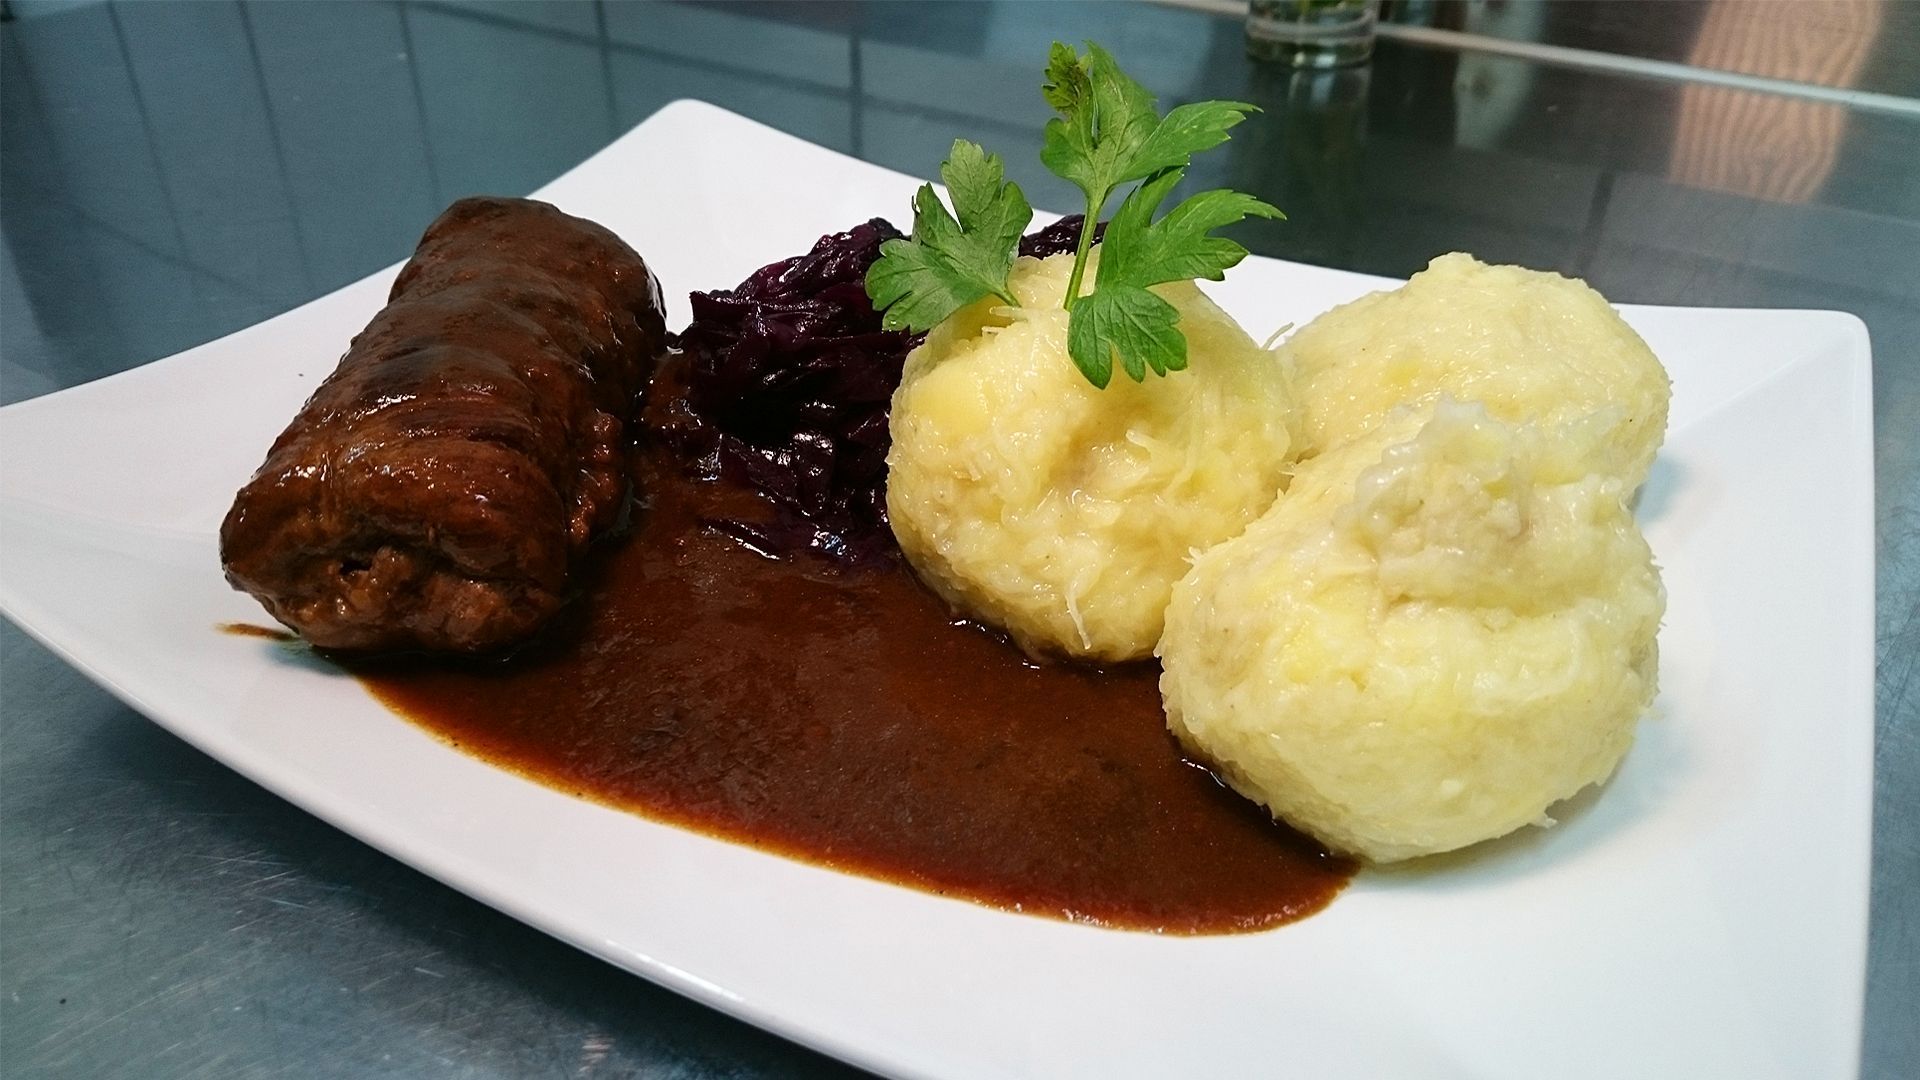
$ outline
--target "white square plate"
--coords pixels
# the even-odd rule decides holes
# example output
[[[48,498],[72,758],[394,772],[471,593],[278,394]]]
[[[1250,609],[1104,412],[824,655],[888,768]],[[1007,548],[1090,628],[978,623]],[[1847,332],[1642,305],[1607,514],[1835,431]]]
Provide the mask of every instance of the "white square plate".
[[[14,620],[134,707],[282,796],[443,881],[615,964],[801,1042],[884,1073],[925,1077],[1096,1076],[1852,1077],[1857,1065],[1869,868],[1873,568],[1869,349],[1861,322],[1836,312],[1627,308],[1624,313],[1670,367],[1675,387],[1670,438],[1639,508],[1672,595],[1662,638],[1664,692],[1616,780],[1554,827],[1417,870],[1363,873],[1324,913],[1265,934],[1190,939],[1115,932],[1006,913],[809,866],[570,798],[457,753],[379,706],[354,680],[298,652],[214,631],[225,620],[263,621],[258,606],[223,583],[215,543],[219,519],[276,434],[384,300],[391,269],[260,325],[137,370],[0,410],[0,603]],[[915,180],[846,158],[701,103],[671,105],[538,195],[617,230],[653,263],[672,295],[671,325],[685,323],[687,290],[721,287],[870,215],[905,218]],[[1253,257],[1213,293],[1257,338],[1390,281]]]

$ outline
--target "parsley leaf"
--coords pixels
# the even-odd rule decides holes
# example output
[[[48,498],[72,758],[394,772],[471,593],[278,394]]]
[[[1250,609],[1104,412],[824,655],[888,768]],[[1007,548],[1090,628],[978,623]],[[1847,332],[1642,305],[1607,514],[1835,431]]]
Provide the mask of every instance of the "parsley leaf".
[[[1248,254],[1245,248],[1232,240],[1210,235],[1211,230],[1249,217],[1282,218],[1279,210],[1249,195],[1226,190],[1205,191],[1185,199],[1156,222],[1152,214],[1183,178],[1184,169],[1165,170],[1131,192],[1109,223],[1101,249],[1095,290],[1072,307],[1069,319],[1069,355],[1092,384],[1103,389],[1111,378],[1114,353],[1131,379],[1143,382],[1149,369],[1160,376],[1187,367],[1186,340],[1177,327],[1178,311],[1171,304],[1146,290],[1149,285],[1198,278],[1217,280]]]
[[[894,239],[881,246],[881,257],[869,269],[865,287],[887,330],[927,331],[957,310],[990,294],[1017,305],[1006,284],[1020,238],[1033,213],[1018,185],[1004,179],[1003,161],[974,143],[957,139],[940,171],[955,209],[950,215],[929,184],[917,190],[912,239]]]
[[[1217,281],[1248,254],[1247,249],[1231,239],[1210,235],[1212,230],[1250,217],[1285,218],[1277,208],[1246,194],[1220,188],[1189,196],[1156,222],[1151,215],[1184,177],[1184,169],[1175,168],[1164,171],[1133,191],[1112,218],[1101,248],[1101,260],[1096,279],[1098,289],[1115,283],[1142,287],[1173,281],[1200,278]]]
[[[1087,65],[1071,47],[1056,41],[1051,46],[1043,94],[1049,105],[1064,114],[1071,114],[1089,101],[1090,89]]]
[[[1184,200],[1156,222],[1153,215],[1184,176],[1193,154],[1220,145],[1254,107],[1239,102],[1209,101],[1177,106],[1162,119],[1145,89],[1121,71],[1108,52],[1089,42],[1084,58],[1067,45],[1054,44],[1043,94],[1060,115],[1045,127],[1042,159],[1049,169],[1080,188],[1088,203],[1068,287],[1069,353],[1078,368],[1096,386],[1105,387],[1111,379],[1115,355],[1130,377],[1141,382],[1149,369],[1160,375],[1186,367],[1186,341],[1177,328],[1178,311],[1146,289],[1151,285],[1196,278],[1216,280],[1248,254],[1244,247],[1211,231],[1251,216],[1281,218],[1279,210],[1251,196],[1226,190],[1206,191]],[[1143,181],[1124,201],[1107,226],[1094,291],[1083,296],[1081,286],[1097,218],[1115,189],[1133,180]]]
[[[1217,146],[1228,139],[1227,131],[1257,109],[1241,102],[1207,101],[1178,106],[1163,119],[1157,114],[1152,96],[1119,68],[1111,55],[1091,41],[1083,58],[1069,46],[1054,43],[1043,94],[1061,116],[1046,124],[1041,158],[1049,170],[1079,187],[1086,199],[1083,228],[1067,293],[1067,307],[1076,307],[1094,228],[1109,198],[1118,186],[1188,165],[1193,154]]]
[[[1123,181],[1149,176],[1169,168],[1182,168],[1190,164],[1192,155],[1218,146],[1229,140],[1228,130],[1241,122],[1251,112],[1258,111],[1255,106],[1237,102],[1210,100],[1177,106],[1170,111],[1133,155],[1132,165]]]
[[[1177,327],[1178,312],[1171,303],[1144,288],[1128,285],[1103,286],[1077,303],[1069,318],[1069,354],[1080,371],[1096,388],[1105,389],[1111,380],[1113,356],[1117,353],[1128,375],[1137,382],[1144,381],[1148,365],[1159,375],[1187,367],[1186,339]]]
[[[1070,77],[1070,93],[1044,93],[1062,117],[1050,120],[1043,131],[1042,161],[1051,171],[1079,187],[1089,200],[1090,217],[1096,218],[1100,205],[1116,185],[1146,176],[1147,172],[1132,173],[1135,157],[1159,124],[1152,97],[1143,87],[1122,72],[1108,52],[1089,42],[1087,56],[1079,59],[1070,47],[1056,43],[1055,60],[1049,64],[1049,75],[1072,68],[1081,71],[1086,85],[1074,84]],[[1075,57],[1071,65],[1064,62],[1066,57]]]

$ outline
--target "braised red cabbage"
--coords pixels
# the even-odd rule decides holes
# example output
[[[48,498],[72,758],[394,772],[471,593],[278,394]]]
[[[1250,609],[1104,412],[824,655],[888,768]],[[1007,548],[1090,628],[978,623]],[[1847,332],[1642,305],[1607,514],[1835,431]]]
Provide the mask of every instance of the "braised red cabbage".
[[[884,242],[903,234],[878,217],[846,232],[823,236],[808,253],[763,267],[735,289],[691,294],[693,320],[678,339],[686,362],[678,399],[668,403],[663,435],[704,475],[744,481],[764,495],[778,511],[772,521],[718,521],[710,523],[771,556],[811,550],[848,562],[863,561],[895,550],[885,511],[886,454],[889,448],[888,409],[906,356],[922,335],[884,331],[864,289],[865,276]],[[1038,257],[1074,249],[1080,217],[1070,217],[1025,237],[1019,253]]]
[[[1025,257],[1044,258],[1057,254],[1072,252],[1076,249],[1083,215],[1070,215],[1023,237],[1018,248],[1018,254]],[[1105,223],[1096,226],[1095,235],[1096,241],[1104,233]]]

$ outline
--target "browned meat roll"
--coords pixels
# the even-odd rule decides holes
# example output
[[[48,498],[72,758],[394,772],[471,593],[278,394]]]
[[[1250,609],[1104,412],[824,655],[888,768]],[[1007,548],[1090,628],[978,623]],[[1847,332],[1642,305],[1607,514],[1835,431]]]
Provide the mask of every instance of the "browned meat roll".
[[[430,226],[381,310],[271,448],[265,462],[237,497],[221,528],[222,559],[229,582],[259,599],[273,616],[321,647],[354,650],[399,649],[474,652],[506,646],[526,636],[561,608],[571,571],[591,539],[618,517],[627,484],[624,427],[666,341],[659,285],[638,254],[606,229],[530,199],[472,198],[456,202]]]

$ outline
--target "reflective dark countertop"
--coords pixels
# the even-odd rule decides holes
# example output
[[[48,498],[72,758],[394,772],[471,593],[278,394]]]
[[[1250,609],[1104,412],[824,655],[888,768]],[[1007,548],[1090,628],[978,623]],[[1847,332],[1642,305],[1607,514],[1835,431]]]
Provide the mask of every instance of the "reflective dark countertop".
[[[1237,18],[1176,7],[1065,4],[65,3],[13,0],[0,35],[0,401],[16,401],[135,366],[257,322],[404,257],[439,206],[468,192],[523,193],[558,175],[673,98],[700,97],[842,151],[917,175],[931,174],[956,133],[992,144],[1039,206],[1071,207],[1061,183],[1040,171],[1038,73],[1050,40],[1100,39],[1166,102],[1228,96],[1259,103],[1266,113],[1205,165],[1206,180],[1255,191],[1292,215],[1239,233],[1258,253],[1400,277],[1447,249],[1581,275],[1618,302],[1846,309],[1866,320],[1874,341],[1878,552],[1876,844],[1863,1074],[1876,1080],[1920,1075],[1920,534],[1920,101],[1920,4],[1843,0],[1811,11],[1813,31],[1780,34],[1782,7],[1720,1],[1669,6],[1468,4],[1452,28],[1811,81],[1886,95],[1870,107],[1385,38],[1367,68],[1307,75],[1247,62]],[[810,1076],[852,1071],[591,960],[371,850],[268,794],[136,715],[8,624],[0,626],[0,1074],[10,1077]]]

